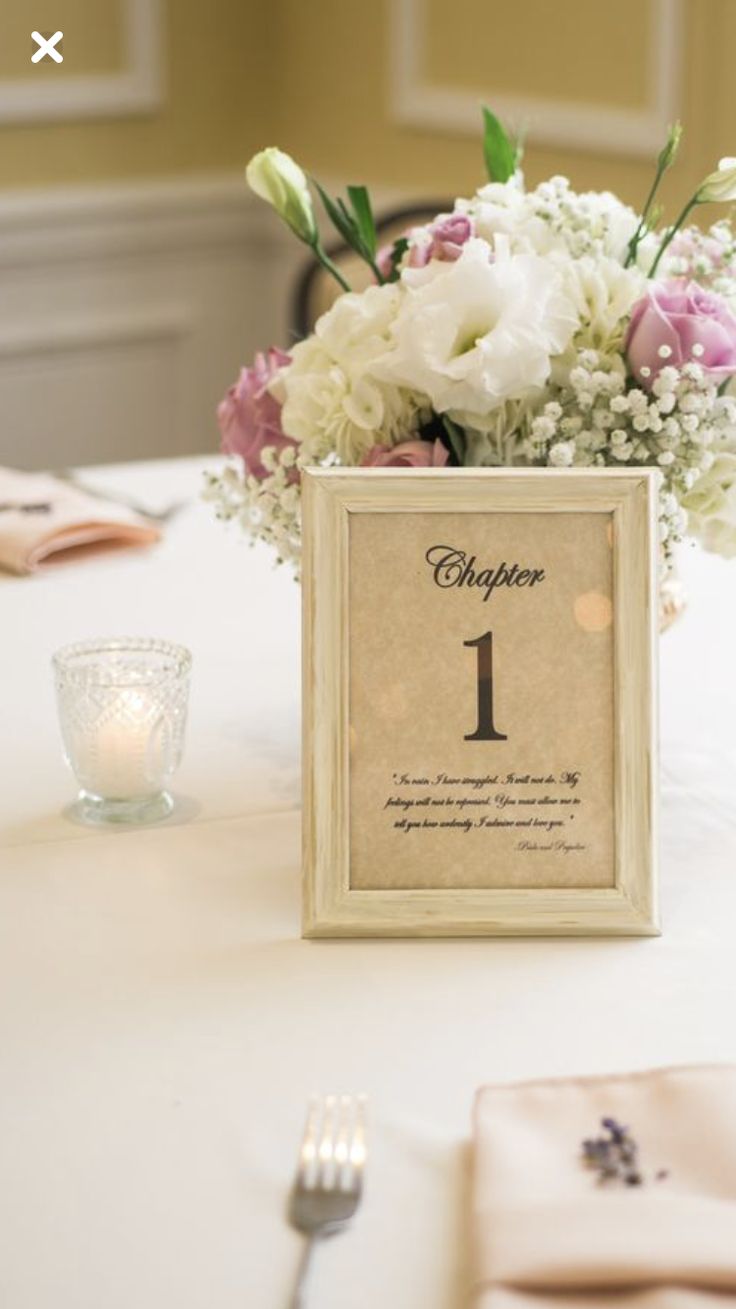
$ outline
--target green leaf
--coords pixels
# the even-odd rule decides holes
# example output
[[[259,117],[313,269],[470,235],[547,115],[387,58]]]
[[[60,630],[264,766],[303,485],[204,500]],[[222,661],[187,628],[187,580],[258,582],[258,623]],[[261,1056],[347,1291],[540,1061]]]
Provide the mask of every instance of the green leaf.
[[[348,209],[344,201],[341,197],[337,197],[337,204],[346,226],[350,231],[359,236],[359,230],[355,219],[352,214]]]
[[[514,154],[514,161],[515,171],[520,168],[524,157],[527,128],[524,126],[517,131],[512,141],[512,147]]]
[[[487,106],[483,106],[484,134],[483,148],[486,168],[490,181],[504,183],[515,173],[515,151],[501,123]]]
[[[376,240],[375,226],[366,189],[362,187],[348,187],[349,200],[355,212],[351,212],[341,197],[331,198],[315,179],[311,179],[321,199],[327,214],[335,228],[346,244],[356,252],[369,266],[379,284],[384,280],[375,264]]]
[[[461,428],[450,419],[447,415],[442,415],[442,423],[444,428],[453,454],[457,462],[458,466],[463,466],[465,447],[464,435]]]
[[[390,257],[390,272],[386,280],[390,283],[398,281],[400,274],[400,263],[409,247],[409,241],[407,237],[399,237],[393,244]]]
[[[317,181],[313,180],[329,218],[338,232],[350,246],[354,246],[355,222],[344,210],[344,206],[340,207],[341,202],[335,203]]]
[[[347,191],[357,223],[361,238],[371,258],[375,257],[377,244],[375,224],[369,194],[367,188],[362,186],[348,186]]]

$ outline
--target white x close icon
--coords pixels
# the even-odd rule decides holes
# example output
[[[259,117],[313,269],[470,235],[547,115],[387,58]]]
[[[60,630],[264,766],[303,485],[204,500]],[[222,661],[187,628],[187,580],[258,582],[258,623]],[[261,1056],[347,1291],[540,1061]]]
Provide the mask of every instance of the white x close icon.
[[[48,38],[44,37],[38,31],[32,31],[31,36],[39,48],[31,55],[31,62],[37,63],[47,55],[57,63],[63,62],[63,55],[54,48],[63,37],[63,31],[58,31]]]

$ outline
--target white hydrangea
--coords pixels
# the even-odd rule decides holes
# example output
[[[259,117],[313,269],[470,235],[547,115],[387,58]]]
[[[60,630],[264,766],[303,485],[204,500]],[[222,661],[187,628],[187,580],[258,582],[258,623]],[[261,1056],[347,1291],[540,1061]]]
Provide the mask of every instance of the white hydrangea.
[[[291,365],[282,371],[272,391],[283,404],[281,420],[284,433],[300,443],[305,462],[318,463],[332,455],[345,464],[358,464],[373,445],[404,439],[415,430],[422,401],[406,388],[388,383],[378,375],[377,366],[385,359],[391,347],[394,324],[402,298],[399,285],[372,287],[362,294],[344,294],[318,322],[314,334],[291,349]]]
[[[465,446],[465,456],[464,461],[467,466],[502,467],[526,463],[523,433],[533,409],[532,400],[519,401],[508,400],[494,410],[482,420],[482,427],[468,427],[464,428]]]
[[[736,557],[736,440],[725,441],[723,447],[711,456],[709,465],[703,469],[692,487],[683,497],[682,506],[687,514],[687,528],[706,548],[730,558]]]
[[[610,257],[585,255],[577,259],[564,259],[561,264],[566,289],[574,300],[580,322],[574,343],[580,348],[588,347],[606,353],[621,351],[629,316],[634,305],[646,291],[646,277],[637,267],[625,269],[619,261]]]

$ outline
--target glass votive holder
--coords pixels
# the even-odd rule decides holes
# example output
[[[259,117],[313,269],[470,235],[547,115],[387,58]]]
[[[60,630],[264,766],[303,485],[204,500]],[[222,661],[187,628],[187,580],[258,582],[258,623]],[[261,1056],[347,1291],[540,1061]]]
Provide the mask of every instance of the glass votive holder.
[[[80,786],[76,812],[85,822],[138,824],[161,820],[173,810],[173,801],[165,787],[182,759],[192,655],[185,647],[157,639],[115,638],[85,641],[63,647],[52,656],[65,757]]]

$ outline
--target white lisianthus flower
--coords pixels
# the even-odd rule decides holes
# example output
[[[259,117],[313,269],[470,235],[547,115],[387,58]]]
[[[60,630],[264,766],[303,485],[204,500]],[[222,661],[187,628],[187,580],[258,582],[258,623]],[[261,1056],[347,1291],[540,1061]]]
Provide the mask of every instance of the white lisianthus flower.
[[[619,261],[605,256],[586,256],[579,259],[562,261],[560,265],[566,290],[574,301],[581,324],[575,338],[575,344],[581,348],[590,348],[607,353],[613,350],[620,351],[629,315],[635,303],[645,293],[647,280],[644,274],[635,267],[625,269]]]
[[[736,450],[722,450],[716,454],[709,469],[700,473],[694,485],[682,499],[682,507],[688,514],[687,531],[701,541],[705,548],[729,558],[736,557]]]
[[[361,294],[343,295],[317,323],[314,334],[291,349],[291,364],[281,372],[271,391],[282,402],[281,423],[284,434],[299,442],[301,463],[318,462],[335,455],[342,464],[357,465],[375,443],[391,445],[410,436],[417,428],[423,399],[400,386],[388,385],[376,371],[377,365],[385,358],[391,346],[392,328],[402,293],[398,284],[370,288]]]
[[[558,269],[549,261],[534,255],[511,255],[499,249],[495,259],[486,241],[471,239],[455,262],[432,261],[425,269],[407,269],[401,278],[404,292],[394,326],[395,346],[373,370],[387,381],[428,397],[437,413],[445,413],[464,426],[483,429],[487,416],[510,398],[519,399],[545,383],[550,373],[551,357],[564,351],[579,323],[572,298],[565,292]]]

